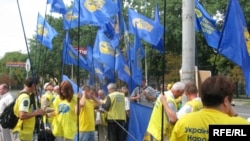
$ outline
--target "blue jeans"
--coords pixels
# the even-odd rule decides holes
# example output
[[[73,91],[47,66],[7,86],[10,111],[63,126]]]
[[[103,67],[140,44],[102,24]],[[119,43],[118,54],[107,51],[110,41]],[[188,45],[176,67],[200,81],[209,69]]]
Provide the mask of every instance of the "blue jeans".
[[[79,141],[95,141],[95,131],[90,131],[86,132],[80,132],[79,135]]]

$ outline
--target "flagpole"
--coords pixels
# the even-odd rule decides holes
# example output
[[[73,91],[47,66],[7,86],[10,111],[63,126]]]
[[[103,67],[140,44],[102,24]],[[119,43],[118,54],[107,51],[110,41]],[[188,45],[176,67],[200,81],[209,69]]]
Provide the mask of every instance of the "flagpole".
[[[164,28],[163,37],[163,54],[162,59],[163,63],[162,67],[163,71],[162,78],[163,76],[163,81],[162,83],[163,87],[161,91],[163,92],[160,92],[164,95],[165,75],[165,45],[166,39],[165,41],[166,35],[166,0],[164,0],[164,16],[163,21],[164,19],[163,25],[164,23],[164,27],[163,30]],[[163,137],[164,135],[163,136],[164,132],[163,134],[164,128],[164,116],[165,114],[163,104],[162,104],[161,119],[161,141],[163,141]]]

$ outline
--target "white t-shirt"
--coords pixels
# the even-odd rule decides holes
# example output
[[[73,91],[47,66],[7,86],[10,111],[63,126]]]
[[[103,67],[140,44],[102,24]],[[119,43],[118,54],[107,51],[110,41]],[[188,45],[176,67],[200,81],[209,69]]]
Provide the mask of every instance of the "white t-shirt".
[[[0,115],[1,115],[6,106],[10,104],[10,103],[14,101],[14,98],[11,93],[7,92],[7,93],[1,96],[0,103]]]
[[[128,97],[125,97],[125,108],[126,112],[128,110],[130,110],[130,102]]]

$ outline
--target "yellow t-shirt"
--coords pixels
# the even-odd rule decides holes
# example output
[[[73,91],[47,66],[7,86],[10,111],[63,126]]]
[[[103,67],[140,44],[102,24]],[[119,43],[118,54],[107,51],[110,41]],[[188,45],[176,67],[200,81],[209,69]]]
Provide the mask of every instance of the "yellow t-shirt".
[[[95,131],[95,124],[94,109],[96,105],[96,104],[93,100],[89,99],[85,99],[85,103],[84,108],[83,106],[80,110],[79,121],[79,131],[82,132],[91,131]]]
[[[209,130],[208,128],[210,124],[249,124],[246,119],[245,119],[241,117],[231,117],[217,110],[209,109],[201,109],[200,111],[189,113],[185,115],[177,121],[174,128],[171,136],[170,141],[190,141],[195,139],[198,140],[208,141],[209,134]]]
[[[33,137],[33,133],[35,125],[35,117],[34,117],[24,120],[19,119],[17,124],[13,130],[11,131],[14,132],[18,132],[19,134],[20,139],[24,140],[31,141]],[[22,94],[19,96],[18,97],[14,106],[14,112],[17,117],[19,117],[19,111],[30,112],[28,113],[32,112],[33,105],[30,105],[30,96],[27,94]]]
[[[57,137],[60,136],[67,139],[74,139],[74,136],[76,132],[76,122],[77,116],[75,113],[75,106],[77,103],[77,95],[74,94],[72,99],[70,103],[66,100],[61,100],[59,96],[56,97],[53,103],[53,106],[55,110],[55,116],[53,117],[52,126],[52,131],[53,135]]]

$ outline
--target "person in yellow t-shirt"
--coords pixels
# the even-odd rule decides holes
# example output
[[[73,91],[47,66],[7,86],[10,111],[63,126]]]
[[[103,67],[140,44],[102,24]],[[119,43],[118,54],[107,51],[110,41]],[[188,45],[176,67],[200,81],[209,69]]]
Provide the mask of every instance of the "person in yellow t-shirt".
[[[80,110],[79,117],[79,140],[82,141],[94,141],[95,139],[95,119],[94,112],[96,107],[101,106],[102,103],[95,97],[94,93],[95,91],[93,87],[87,86],[83,86],[82,96],[80,99],[79,108],[80,106],[79,112]]]
[[[66,80],[67,81],[62,81],[60,85],[60,92],[58,96],[55,99],[53,103],[53,106],[55,110],[52,115],[53,116],[52,127],[52,132],[56,139],[56,140],[60,141],[65,140],[69,141],[73,141],[75,136],[77,124],[76,120],[77,118],[76,111],[75,107],[77,106],[77,96],[78,95],[74,94],[73,88],[70,82]]]
[[[33,139],[33,134],[35,126],[35,117],[41,115],[45,115],[45,111],[42,109],[38,109],[34,111],[32,111],[34,102],[36,100],[33,100],[30,98],[33,93],[34,95],[35,89],[35,85],[37,84],[38,80],[35,79],[37,78],[29,77],[25,79],[24,84],[24,88],[18,93],[24,93],[22,94],[21,94],[17,97],[16,102],[14,106],[14,112],[17,117],[19,117],[19,119],[17,125],[12,129],[13,135],[13,140],[17,141],[21,140],[22,141],[32,141]]]
[[[162,140],[161,135],[162,132],[161,131],[162,126],[161,122],[162,112],[162,104],[167,104],[170,108],[171,112],[172,110],[175,115],[177,111],[177,104],[175,99],[176,99],[184,93],[185,84],[182,82],[175,82],[171,89],[165,92],[164,97],[166,96],[167,97],[167,101],[166,103],[162,103],[159,95],[158,97],[153,108],[153,109],[149,122],[147,130],[148,134],[149,133],[153,136],[156,141],[158,141]],[[164,132],[163,140],[165,141],[169,140],[173,127],[177,119],[172,119],[171,116],[166,113],[165,113],[163,117],[164,117],[163,120],[164,126],[163,124],[164,129],[163,134]]]
[[[249,124],[245,118],[239,117],[234,117],[237,115],[231,105],[232,100],[234,91],[234,85],[231,80],[225,77],[221,76],[213,76],[208,78],[202,83],[200,96],[203,104],[204,108],[199,111],[186,114],[178,120],[174,128],[171,136],[170,141],[181,141],[200,140],[209,141],[209,125],[216,124]]]

